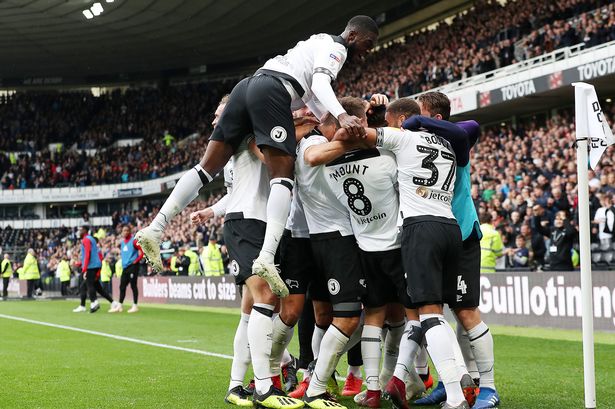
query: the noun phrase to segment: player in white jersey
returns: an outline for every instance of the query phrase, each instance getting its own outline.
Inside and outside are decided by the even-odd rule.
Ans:
[[[467,152],[467,134],[460,130],[460,138],[449,141],[438,135],[426,132],[413,132],[390,128],[367,129],[366,144],[384,148],[394,153],[397,160],[401,215],[403,219],[402,244],[402,260],[407,279],[409,300],[418,305],[421,327],[431,358],[443,381],[447,392],[447,400],[444,405],[444,409],[459,408],[469,408],[462,391],[460,383],[461,374],[455,360],[453,345],[457,341],[452,329],[444,318],[442,304],[457,292],[456,269],[461,247],[461,232],[451,210],[452,192],[455,179],[456,152]],[[385,389],[396,408],[407,408],[404,383],[394,376]],[[397,362],[410,358],[401,352]],[[340,129],[339,134],[347,132]]]
[[[255,379],[255,388],[253,394],[253,403],[262,407],[293,409],[303,407],[302,401],[284,396],[276,371],[270,367],[273,323],[272,318],[277,299],[264,279],[252,273],[252,260],[257,257],[264,240],[267,216],[267,197],[269,193],[269,178],[260,153],[252,137],[248,137],[241,142],[233,156],[233,165],[232,172],[233,186],[226,199],[224,209],[225,214],[224,237],[230,259],[230,271],[235,277],[236,285],[245,286],[243,294],[250,294],[253,302],[250,310],[250,299],[246,296],[242,302],[242,318],[237,331],[247,339],[247,344],[238,339],[237,351],[239,356],[232,369],[231,380],[226,398],[229,402],[243,406],[251,405],[242,387],[246,369],[245,358],[251,358]],[[198,219],[199,215],[194,215],[193,219]]]
[[[317,269],[324,274],[332,306],[332,325],[329,326],[322,339],[316,365],[308,388],[304,397],[305,405],[314,408],[344,407],[335,402],[335,398],[326,392],[327,382],[334,370],[341,355],[349,344],[350,337],[358,327],[361,313],[361,299],[365,290],[356,241],[353,235],[348,212],[344,206],[339,203],[327,183],[324,166],[312,166],[319,145],[326,144],[329,140],[319,133],[315,132],[299,142],[296,167],[296,176],[299,198],[302,202],[310,234],[310,239]],[[328,115],[320,127],[325,127],[336,119]]]
[[[409,317],[409,327],[420,326],[416,312],[406,293],[406,285],[402,265],[398,224],[399,210],[399,200],[395,187],[397,183],[397,164],[392,153],[382,149],[373,148],[348,152],[326,165],[328,182],[340,202],[346,206],[350,213],[353,230],[358,241],[368,292],[364,298],[365,316],[361,345],[368,390],[356,396],[355,400],[359,405],[376,408],[380,406],[381,395],[380,364],[381,352],[380,348],[382,329],[386,318],[393,318],[394,328],[388,338],[388,349],[397,350],[405,325],[402,304],[413,312]],[[419,113],[419,108],[415,101],[404,99],[391,104],[386,115],[389,121],[394,120],[393,125],[400,125],[402,120]],[[316,148],[322,151],[324,160],[343,151],[340,142],[331,142]],[[383,368],[382,383],[387,383],[392,374],[397,356],[396,350],[390,358],[388,371]],[[353,104],[361,108],[363,101],[357,98],[342,98],[342,104],[350,111],[346,104]],[[424,386],[417,374],[413,380],[424,392]],[[420,337],[422,333],[414,331],[413,336]],[[415,341],[420,344],[420,338]]]
[[[288,217],[293,182],[293,172],[296,144],[292,110],[308,105],[315,114],[333,113],[353,138],[359,138],[363,131],[357,118],[349,115],[341,108],[330,85],[347,59],[363,55],[376,44],[378,36],[378,26],[369,16],[356,16],[351,19],[340,36],[321,34],[300,42],[283,56],[278,56],[269,61],[252,76],[239,82],[232,91],[227,105],[213,133],[201,162],[182,176],[150,226],[137,233],[136,237],[144,252],[145,257],[156,272],[162,269],[159,248],[163,232],[168,222],[198,196],[199,189],[210,181],[218,173],[248,135],[254,135],[256,145],[262,150],[271,181],[271,189],[268,201],[266,235],[259,255],[253,264],[254,273],[265,279],[278,297],[288,296],[288,290],[278,273],[274,263],[274,257]],[[316,99],[321,102],[317,107]]]

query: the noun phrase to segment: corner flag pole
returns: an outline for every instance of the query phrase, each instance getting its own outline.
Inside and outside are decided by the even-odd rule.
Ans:
[[[573,84],[575,88],[575,108],[578,182],[578,199],[580,246],[580,264],[581,288],[583,348],[585,409],[596,409],[595,374],[594,341],[592,292],[593,290],[591,270],[590,235],[588,173],[588,143],[590,136],[587,124],[588,112],[588,96],[587,89],[579,84]]]

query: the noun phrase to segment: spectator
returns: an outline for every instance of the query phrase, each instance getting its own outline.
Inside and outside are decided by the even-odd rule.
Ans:
[[[593,220],[593,222],[597,227],[597,236],[599,240],[601,249],[604,250],[610,249],[612,245],[612,239],[615,220],[615,208],[613,205],[613,197],[611,193],[609,193],[602,196],[601,201],[601,207],[597,210]]]
[[[572,253],[573,249],[573,245],[577,235],[575,228],[571,226],[565,211],[561,211],[556,214],[554,225],[549,233],[547,228],[542,227],[542,234],[546,235],[548,234],[550,238],[549,243],[549,264],[551,270],[560,271],[568,271],[573,270]]]
[[[188,276],[189,270],[191,263],[191,261],[189,257],[185,255],[186,249],[182,247],[182,248],[179,249],[179,255],[175,263],[175,267],[177,268],[177,275],[182,276]]]
[[[220,276],[224,274],[224,267],[222,257],[221,246],[217,242],[216,234],[210,234],[209,237],[208,245],[203,248],[200,256],[204,271],[205,276]]]
[[[38,263],[35,252],[33,248],[29,248],[26,256],[23,263],[23,276],[27,283],[27,298],[33,298],[35,288],[40,280],[40,273]]]
[[[499,232],[494,228],[492,217],[489,213],[484,213],[480,215],[481,230],[483,234],[481,241],[481,273],[494,273],[496,269],[496,265],[497,259],[503,255],[503,246],[502,239]]]
[[[515,239],[515,246],[506,249],[505,251],[507,258],[507,266],[515,268],[524,267],[529,267],[529,251],[526,245],[526,241],[524,235],[518,234]]]

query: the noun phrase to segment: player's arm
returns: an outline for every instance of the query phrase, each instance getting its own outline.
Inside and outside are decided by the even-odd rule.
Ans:
[[[314,63],[311,90],[322,106],[338,120],[342,128],[347,129],[352,137],[357,138],[363,136],[363,130],[359,118],[347,114],[339,102],[331,86],[331,81],[335,80],[346,58],[345,52],[339,49],[340,45],[335,45],[331,47],[325,47],[315,56]]]
[[[141,260],[143,258],[144,254],[136,239],[133,240],[133,245],[138,252],[138,255],[133,264],[138,264]]]
[[[304,161],[309,165],[313,167],[329,163],[350,150],[355,149],[359,147],[357,143],[348,141],[339,141],[335,140],[330,142],[318,145],[311,146],[307,148],[304,154]]]
[[[465,130],[468,135],[469,146],[472,147],[477,143],[480,136],[480,126],[478,122],[473,120],[469,120],[465,121],[456,122],[455,124]]]
[[[405,121],[402,125],[404,129],[415,130],[425,129],[443,138],[449,142],[455,154],[458,167],[468,165],[469,159],[469,152],[471,147],[468,134],[464,129],[450,122],[446,121],[419,115],[415,115]]]
[[[256,138],[251,137],[248,143],[248,147],[249,151],[253,154],[264,164],[265,164],[265,159],[263,154],[256,144],[255,139]]]
[[[84,257],[84,261],[82,265],[82,272],[85,273],[87,272],[87,266],[89,265],[91,249],[91,245],[90,241],[86,238],[82,239],[82,241],[84,248],[84,253],[85,251]]]
[[[364,128],[366,133],[364,138],[358,141],[351,139],[346,129],[340,128],[336,133],[333,139],[334,141],[338,140],[357,144],[361,147],[366,148],[381,147],[395,153],[397,153],[404,144],[409,140],[409,136],[406,131],[396,128],[386,127],[384,128]]]
[[[230,193],[228,193],[213,205],[204,209],[191,213],[190,217],[192,225],[196,225],[205,224],[210,218],[222,216],[226,213],[226,208],[228,201],[230,197]]]

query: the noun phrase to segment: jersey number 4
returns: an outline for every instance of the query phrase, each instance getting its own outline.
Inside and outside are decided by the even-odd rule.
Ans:
[[[372,211],[372,202],[364,195],[365,191],[363,184],[358,179],[352,178],[347,178],[343,184],[343,191],[347,198],[349,208],[355,213],[360,216],[366,216]],[[361,207],[356,206],[361,202]]]
[[[438,168],[434,163],[439,154],[443,159],[451,161],[451,165],[442,186],[442,190],[447,191],[449,190],[454,174],[456,160],[454,154],[446,151],[441,151],[437,149],[421,145],[417,145],[417,150],[421,153],[425,153],[428,155],[422,160],[421,167],[429,170],[432,172],[430,178],[425,178],[413,177],[413,183],[422,186],[433,186],[438,182],[439,174]]]

